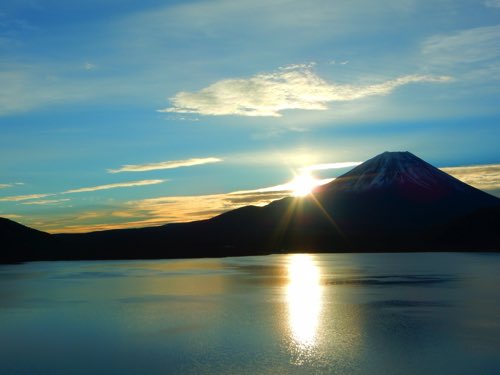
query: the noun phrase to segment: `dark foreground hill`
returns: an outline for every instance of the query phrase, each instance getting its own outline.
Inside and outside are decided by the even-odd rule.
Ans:
[[[52,236],[47,233],[30,228],[5,218],[0,218],[0,263],[7,263],[26,260],[39,259],[45,256],[46,247],[51,242]]]
[[[283,198],[264,207],[248,206],[228,212],[207,220],[136,229],[116,230],[79,234],[44,235],[28,228],[11,234],[9,238],[15,238],[3,252],[2,259],[30,260],[35,259],[105,259],[172,258],[263,254],[276,252],[307,251],[321,252],[380,251],[500,251],[500,199],[467,185],[434,167],[408,152],[386,152],[367,161],[305,198]],[[16,241],[23,244],[23,248],[17,248]]]

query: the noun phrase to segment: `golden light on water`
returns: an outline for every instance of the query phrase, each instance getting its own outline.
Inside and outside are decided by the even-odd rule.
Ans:
[[[320,273],[319,268],[314,263],[314,259],[312,255],[302,254],[291,255],[288,267],[289,284],[287,288],[288,315],[292,342],[298,355],[305,354],[316,345],[317,333],[322,303],[322,288],[320,284]]]

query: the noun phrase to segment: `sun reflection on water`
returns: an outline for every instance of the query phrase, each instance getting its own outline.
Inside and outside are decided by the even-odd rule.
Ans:
[[[296,254],[291,256],[288,265],[288,269],[289,283],[287,288],[288,315],[290,328],[292,349],[297,356],[296,360],[300,362],[310,355],[311,350],[315,347],[317,339],[317,333],[322,302],[322,288],[320,284],[320,273],[319,268],[315,265],[313,256],[306,254]]]

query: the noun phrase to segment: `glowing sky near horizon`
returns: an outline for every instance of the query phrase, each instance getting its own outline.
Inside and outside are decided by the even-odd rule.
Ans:
[[[500,6],[497,1],[456,1],[380,0],[375,7],[373,1],[303,0],[121,1],[4,0],[0,6],[0,215],[49,232],[80,231],[162,224],[174,221],[203,218],[246,204],[264,204],[295,192],[290,187],[296,176],[309,176],[316,181],[329,181],[376,154],[386,151],[408,150],[470,183],[498,195],[500,191],[500,106]]]

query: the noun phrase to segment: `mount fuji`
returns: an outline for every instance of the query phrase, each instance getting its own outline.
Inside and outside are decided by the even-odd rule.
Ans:
[[[251,255],[281,252],[309,252],[460,251],[500,251],[500,199],[464,183],[436,168],[409,152],[385,152],[367,161],[303,198],[290,197],[275,201],[263,207],[248,206],[233,210],[207,220],[145,228],[116,230],[77,234],[36,235],[24,236],[21,225],[14,235],[23,246],[21,251],[11,239],[8,252],[1,255],[0,261],[8,259],[26,260],[43,259],[121,259],[144,258],[176,258]],[[5,238],[14,236],[0,233]],[[26,243],[30,239],[31,249]]]
[[[336,182],[330,184],[330,188],[334,188],[338,191],[363,192],[385,189],[392,189],[418,191],[421,193],[428,192],[441,192],[454,190],[455,191],[465,192],[474,190],[483,196],[485,194],[443,172],[409,152],[405,152],[385,152],[365,162],[338,178]]]

